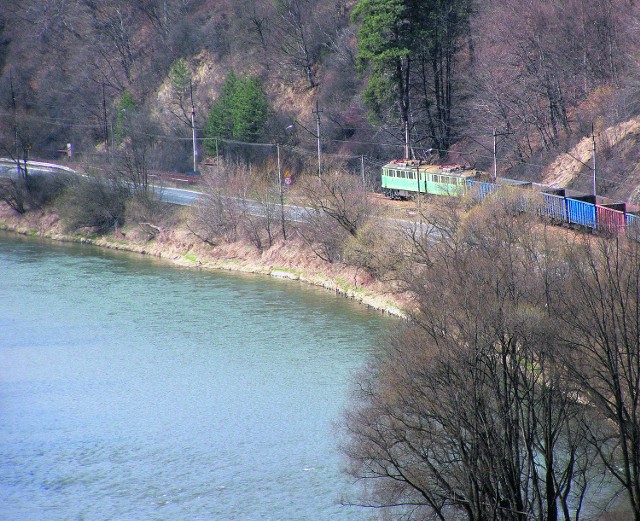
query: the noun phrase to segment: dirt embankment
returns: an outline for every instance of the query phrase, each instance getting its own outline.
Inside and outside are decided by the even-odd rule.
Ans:
[[[570,150],[566,153],[560,154],[552,164],[547,167],[543,173],[541,183],[560,188],[568,188],[582,173],[585,168],[592,168],[594,153],[594,137],[590,135],[583,138]],[[601,162],[604,156],[615,155],[619,156],[625,154],[625,140],[632,139],[637,147],[637,138],[633,137],[640,135],[640,116],[621,123],[595,131],[595,139],[596,159]],[[640,201],[640,178],[635,171],[625,174],[623,179],[606,179],[610,174],[605,174],[605,179],[599,179],[599,184],[608,185],[606,184],[621,185],[619,190],[610,187],[617,197],[636,204]],[[591,183],[591,171],[587,177]]]
[[[150,255],[169,260],[179,266],[200,269],[234,271],[267,275],[295,280],[321,287],[357,301],[367,306],[395,316],[403,316],[408,303],[404,296],[375,280],[363,270],[348,266],[327,263],[318,258],[299,240],[280,241],[267,250],[261,252],[250,244],[244,242],[224,243],[214,246],[205,244],[182,226],[166,228],[149,225],[141,225],[102,236],[70,234],[65,232],[56,213],[49,210],[29,212],[25,215],[19,215],[5,205],[0,203],[0,229],[34,237],[51,239],[60,241],[85,243],[107,248]]]

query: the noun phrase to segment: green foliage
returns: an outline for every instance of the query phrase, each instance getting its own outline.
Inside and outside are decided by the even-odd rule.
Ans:
[[[402,124],[408,122],[410,112],[429,122],[428,134],[434,140],[439,140],[436,145],[446,149],[449,145],[453,84],[454,64],[459,38],[468,28],[469,0],[359,0],[352,14],[352,21],[360,23],[356,61],[360,71],[369,73],[368,83],[363,94],[364,101],[374,119],[378,122],[386,116],[394,119],[398,118]]]
[[[404,0],[360,0],[352,14],[353,21],[360,21],[361,25],[358,34],[358,45],[357,64],[360,71],[370,70],[371,74],[364,93],[364,101],[374,117],[379,117],[383,109],[392,105],[394,99],[399,95],[399,90],[403,88],[398,82],[397,73],[402,67],[402,62],[408,58],[414,50],[411,34],[408,9]]]
[[[381,115],[384,109],[392,104],[394,100],[393,94],[394,86],[390,79],[384,76],[373,74],[370,78],[364,89],[362,97],[365,105],[369,110],[369,118],[372,123],[379,124],[383,123]]]
[[[268,115],[268,104],[267,99],[258,79],[249,77],[237,76],[232,70],[227,77],[220,96],[212,106],[209,113],[206,129],[207,136],[211,138],[215,137],[250,142],[256,142],[259,138],[266,122]],[[208,144],[209,152],[215,152],[215,146]]]
[[[131,110],[137,110],[137,105],[132,95],[129,91],[125,91],[120,99],[117,107],[119,112]]]
[[[352,14],[353,21],[361,21],[361,26],[358,32],[358,64],[361,69],[371,66],[375,72],[382,72],[397,59],[405,58],[411,51],[410,43],[407,39],[407,33],[408,23],[405,2],[401,0],[360,0]]]
[[[178,59],[171,68],[170,73],[171,86],[175,94],[183,97],[190,87],[191,78],[191,74],[184,59]]]
[[[127,123],[131,116],[137,109],[137,105],[131,93],[125,90],[117,105],[116,117],[113,130],[116,141],[120,142],[126,137],[127,133],[126,127]]]

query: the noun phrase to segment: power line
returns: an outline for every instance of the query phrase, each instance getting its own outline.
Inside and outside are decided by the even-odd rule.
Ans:
[[[21,114],[21,119],[61,126],[65,125],[75,128],[102,130],[103,125],[99,123],[94,124],[80,123],[72,119],[47,117],[28,114]],[[276,147],[277,143],[254,143],[218,137],[197,137],[197,141],[201,142],[212,141],[218,141],[223,143],[254,147]],[[382,147],[403,148],[404,144],[398,143],[329,139],[324,140],[328,142]],[[134,134],[166,140],[183,141],[190,141],[194,138],[139,132]],[[280,145],[285,149],[307,155],[317,154],[315,151],[292,145]],[[516,160],[516,164],[534,167],[542,169],[549,165],[523,160]],[[362,155],[332,154],[325,153],[326,156],[343,159],[357,159]],[[477,158],[492,159],[490,155],[473,152],[459,153],[463,156],[472,156]],[[614,186],[623,186],[624,183],[600,176],[600,180]],[[365,156],[367,161],[372,164],[384,165],[385,161],[378,160]],[[564,153],[588,168],[589,166],[569,152]],[[12,112],[0,111],[0,117],[13,117]],[[593,175],[579,172],[575,174],[573,178]],[[433,151],[446,153],[451,151],[435,148]],[[417,151],[426,151],[428,148],[420,147]],[[206,129],[198,129],[199,132]]]

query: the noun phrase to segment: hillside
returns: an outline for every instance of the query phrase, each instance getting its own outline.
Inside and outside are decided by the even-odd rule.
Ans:
[[[596,133],[595,145],[596,149],[596,183],[598,194],[616,200],[624,200],[637,205],[640,203],[640,172],[637,161],[637,156],[634,152],[638,145],[640,133],[640,118],[636,117],[631,120],[605,128]],[[588,136],[581,139],[571,150],[558,156],[543,172],[542,183],[559,188],[571,188],[587,193],[592,192],[594,144],[593,136]]]
[[[0,5],[0,147],[3,155],[61,158],[68,142],[73,144],[74,153],[90,164],[100,163],[110,153],[126,154],[128,146],[144,152],[144,169],[192,171],[190,142],[192,99],[201,160],[217,153],[238,161],[263,161],[265,153],[243,142],[280,143],[289,147],[289,168],[296,171],[316,168],[317,123],[326,166],[359,171],[359,156],[365,156],[367,173],[374,185],[380,163],[403,155],[406,146],[413,156],[437,162],[463,162],[482,169],[492,169],[494,128],[498,136],[496,154],[500,175],[590,190],[591,128],[596,125],[598,193],[617,199],[635,200],[640,180],[636,174],[639,70],[633,58],[640,46],[633,23],[640,7],[621,0],[585,2],[572,0],[554,6],[540,0],[525,4],[512,0],[467,0],[418,2],[382,0],[234,0],[147,0],[134,3],[117,0],[25,0],[18,5],[7,2]],[[212,108],[225,99],[225,84],[232,70],[239,77],[256,79],[265,95],[269,110],[257,120],[239,122],[253,127],[249,138],[230,127],[210,126]],[[233,117],[251,119],[251,110],[240,106]]]

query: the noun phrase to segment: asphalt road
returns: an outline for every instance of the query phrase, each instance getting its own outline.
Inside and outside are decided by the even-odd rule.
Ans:
[[[186,206],[193,206],[201,196],[205,195],[201,192],[191,190],[176,188],[152,186],[152,189],[161,201],[177,205]]]
[[[191,190],[183,189],[153,186],[152,189],[157,193],[160,200],[173,204],[189,206],[194,205],[197,200],[203,193]],[[68,173],[78,175],[84,175],[79,172],[67,167],[50,163],[28,161],[29,173],[47,175],[59,173]],[[0,158],[0,176],[7,177],[17,177],[17,169],[14,161],[6,158]]]
[[[202,192],[188,189],[154,186],[150,187],[160,200],[167,203],[183,206],[191,206],[195,205],[199,198],[206,195]],[[70,173],[78,175],[82,174],[70,168],[50,163],[28,161],[28,166],[30,173],[49,175],[57,173]],[[290,205],[284,205],[285,220],[299,222],[304,220],[307,214],[314,211],[314,209]],[[17,176],[17,170],[13,161],[5,158],[0,158],[0,176],[9,177],[13,177]],[[253,215],[262,216],[264,213],[264,208],[260,203],[246,199],[244,203]]]
[[[181,206],[194,206],[200,197],[205,197],[205,193],[194,190],[179,188],[164,187],[152,185],[151,189],[156,193],[160,201]],[[28,161],[29,172],[45,175],[49,175],[57,173],[70,173],[78,175],[85,175],[68,167],[49,163]],[[291,205],[284,205],[285,219],[290,222],[304,222],[316,211],[311,208]],[[401,227],[406,230],[411,230],[417,226],[424,234],[429,228],[425,223],[393,218],[381,218],[381,221],[385,221],[389,224]],[[0,158],[0,176],[17,176],[17,170],[13,161],[5,158]],[[252,215],[264,216],[264,206],[256,201],[244,200],[243,203]],[[238,200],[229,196],[229,200]]]

